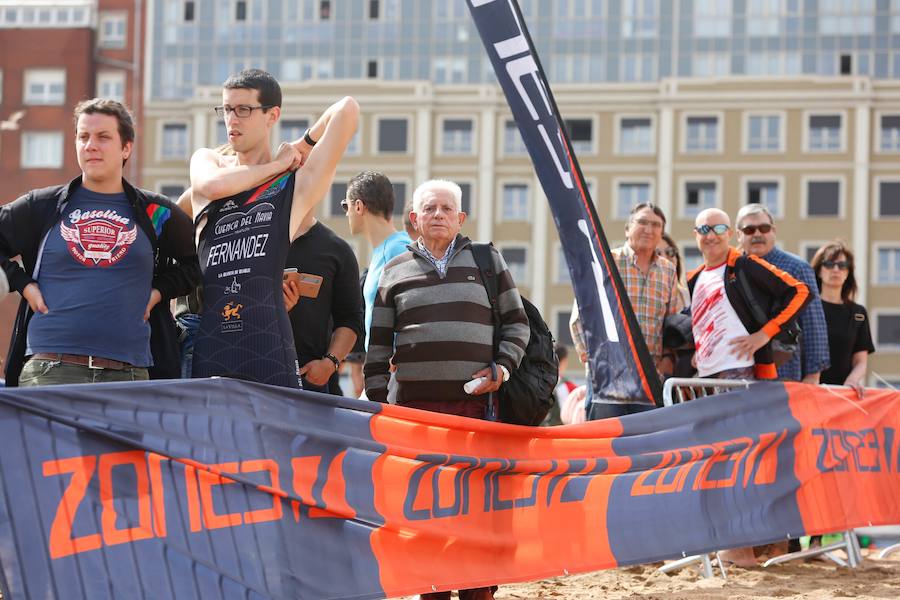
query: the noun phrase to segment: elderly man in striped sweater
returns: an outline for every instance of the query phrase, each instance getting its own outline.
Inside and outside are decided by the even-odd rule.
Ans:
[[[492,253],[498,284],[498,298],[501,317],[499,347],[494,349],[492,311],[468,238],[459,233],[467,215],[461,211],[461,189],[451,181],[432,180],[424,183],[415,190],[410,218],[420,237],[408,247],[408,251],[397,256],[386,265],[375,300],[365,372],[366,395],[371,400],[386,402],[391,365],[396,366],[397,401],[400,405],[476,418],[490,418],[489,393],[497,390],[521,360],[529,339],[528,321],[516,286],[501,255],[494,249]],[[475,378],[484,378],[470,394],[463,390],[464,384]]]

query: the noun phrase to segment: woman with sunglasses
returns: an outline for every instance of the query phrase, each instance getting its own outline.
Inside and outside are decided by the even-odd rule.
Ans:
[[[686,307],[690,305],[690,297],[686,285],[684,284],[682,263],[680,254],[676,244],[669,234],[663,232],[661,241],[657,246],[655,251],[657,256],[663,256],[675,265],[676,269],[678,293],[682,300],[682,305]]]
[[[852,386],[862,397],[868,354],[874,352],[866,309],[862,306],[853,302],[857,289],[854,273],[853,253],[841,242],[837,241],[825,245],[817,251],[811,263],[816,276],[826,320],[831,362],[831,367],[821,373],[820,383]]]

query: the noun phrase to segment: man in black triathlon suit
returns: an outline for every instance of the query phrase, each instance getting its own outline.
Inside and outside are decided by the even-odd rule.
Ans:
[[[300,387],[299,372],[292,332],[282,295],[282,276],[288,249],[305,217],[323,197],[332,183],[336,167],[356,129],[360,107],[348,96],[330,106],[299,140],[281,144],[273,159],[270,142],[271,130],[280,117],[282,96],[278,82],[267,72],[250,68],[230,77],[223,85],[223,105],[215,109],[223,117],[235,156],[226,156],[204,147],[193,154],[190,166],[193,210],[204,289],[203,310],[194,349],[192,377],[226,376],[294,388]]]

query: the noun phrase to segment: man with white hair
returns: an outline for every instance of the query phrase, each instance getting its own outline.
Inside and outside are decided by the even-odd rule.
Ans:
[[[410,218],[420,238],[386,265],[376,294],[365,371],[366,394],[370,400],[386,402],[392,363],[396,368],[398,405],[482,419],[495,415],[490,393],[498,389],[520,363],[529,340],[530,329],[522,301],[502,256],[492,247],[493,269],[496,274],[500,320],[498,345],[495,350],[492,308],[473,253],[471,240],[459,233],[467,215],[461,211],[461,189],[456,183],[433,179],[420,185],[414,193]],[[477,600],[493,598],[493,588],[460,590],[460,599]],[[449,600],[451,592],[438,592],[420,596],[427,600]],[[467,381],[480,380],[467,387]]]
[[[460,210],[461,190],[454,182],[433,179],[422,184],[414,193],[411,220],[420,237],[385,267],[375,300],[365,372],[367,397],[372,400],[385,401],[391,361],[397,367],[397,404],[478,418],[485,418],[489,393],[497,390],[521,360],[529,339],[529,327],[521,299],[503,258],[496,250],[492,251],[497,282],[501,317],[499,346],[495,355],[491,306],[472,252],[471,241],[459,233],[467,215]],[[483,381],[469,394],[462,388],[469,380],[484,377]]]
[[[819,384],[819,374],[831,365],[826,322],[814,273],[810,265],[799,257],[775,247],[776,237],[776,228],[773,217],[766,207],[757,203],[750,203],[741,208],[737,214],[736,223],[739,243],[745,254],[757,256],[791,275],[807,285],[811,297],[809,304],[800,312],[798,320],[801,330],[799,351],[777,368],[779,378],[813,384]]]

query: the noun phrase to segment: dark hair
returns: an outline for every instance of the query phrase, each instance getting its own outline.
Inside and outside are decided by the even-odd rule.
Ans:
[[[404,228],[411,238],[416,232],[415,228],[411,221],[410,214],[413,210],[414,206],[411,199],[404,207],[403,211],[403,222]]]
[[[561,343],[557,343],[555,347],[555,352],[557,357],[560,362],[568,357],[568,350],[566,346]]]
[[[386,220],[391,220],[394,206],[394,190],[389,178],[380,172],[370,171],[362,171],[356,175],[349,181],[347,191],[347,200],[361,200],[369,211],[382,217]]]
[[[663,233],[662,238],[669,247],[675,249],[675,259],[674,261],[676,268],[677,277],[680,283],[682,276],[682,269],[681,258],[679,249],[677,245],[668,233]]]
[[[635,214],[644,209],[649,209],[662,220],[664,229],[668,221],[667,220],[663,211],[654,202],[647,202],[645,203],[640,203],[634,206],[629,214],[628,221],[629,225],[631,223]]]
[[[276,106],[281,107],[282,103],[282,92],[279,84],[275,78],[268,72],[258,69],[245,69],[236,74],[229,77],[223,84],[223,89],[253,89],[257,90],[260,104],[264,106]]]
[[[135,131],[133,118],[129,109],[123,104],[115,100],[100,98],[94,98],[87,100],[83,100],[76,105],[74,111],[74,120],[77,130],[77,124],[79,117],[83,114],[102,114],[115,117],[118,123],[118,131],[123,147],[130,142],[134,142],[135,136]]]
[[[850,303],[854,298],[857,291],[857,286],[854,274],[854,255],[843,241],[837,240],[823,246],[817,251],[812,260],[811,264],[815,274],[817,284],[820,292],[822,288],[822,281],[820,275],[820,270],[825,260],[835,261],[842,254],[844,255],[848,264],[848,272],[847,277],[842,286],[841,293],[841,298],[844,303]]]

